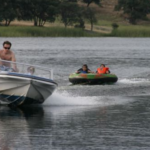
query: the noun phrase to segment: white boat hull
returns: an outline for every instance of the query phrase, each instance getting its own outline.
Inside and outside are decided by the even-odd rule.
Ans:
[[[54,80],[42,78],[39,77],[22,74],[16,73],[0,73],[0,97],[1,103],[8,104],[20,105],[31,104],[36,104],[43,103],[53,92],[56,89],[57,85],[58,84],[53,81]]]

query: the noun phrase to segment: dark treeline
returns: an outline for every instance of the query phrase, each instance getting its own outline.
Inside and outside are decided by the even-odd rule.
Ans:
[[[16,19],[19,20],[30,20],[34,21],[34,26],[43,26],[47,22],[53,22],[57,19],[55,18],[60,18],[62,22],[63,22],[65,27],[69,26],[73,26],[77,27],[84,28],[84,26],[85,20],[91,23],[91,31],[93,28],[93,24],[97,21],[96,17],[96,13],[93,7],[90,7],[90,4],[93,3],[98,4],[96,5],[101,6],[101,4],[102,0],[4,0],[0,0],[0,21],[1,25],[9,26],[12,21]],[[118,5],[115,6],[115,10],[119,11],[119,10],[123,11],[123,13],[127,15],[130,23],[135,24],[138,19],[146,19],[146,15],[150,13],[150,0],[118,0]],[[80,1],[86,4],[86,6],[84,7],[78,4],[78,1]]]
[[[1,26],[3,21],[3,25],[8,26],[9,26],[12,21],[16,19],[19,20],[30,20],[34,21],[34,26],[43,26],[47,22],[54,22],[57,17],[61,18],[61,21],[64,23],[65,27],[72,25],[75,25],[75,27],[79,27],[84,28],[84,20],[87,19],[91,24],[91,29],[92,31],[93,24],[95,21],[95,13],[93,9],[88,6],[93,2],[99,5],[100,4],[100,0],[81,0],[82,2],[87,4],[87,7],[82,7],[78,5],[77,0],[0,0],[0,18]]]
[[[137,22],[137,20],[141,19],[142,20],[148,20],[147,15],[150,14],[150,0],[118,0],[118,5],[115,6],[115,10],[122,10],[125,15],[126,15],[126,19],[128,19],[129,23],[134,24],[138,23]]]

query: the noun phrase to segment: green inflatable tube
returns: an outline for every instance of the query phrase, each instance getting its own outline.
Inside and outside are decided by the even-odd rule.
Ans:
[[[86,74],[80,73],[81,74],[73,73],[69,75],[69,81],[73,84],[109,84],[117,82],[118,78],[115,74],[105,74],[89,73]]]

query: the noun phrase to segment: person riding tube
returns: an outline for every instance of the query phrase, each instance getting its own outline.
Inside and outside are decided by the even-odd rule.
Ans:
[[[101,74],[109,74],[110,72],[108,67],[105,67],[104,63],[103,65],[102,63],[99,69],[98,67],[96,73]]]
[[[82,67],[81,69],[80,67],[80,69],[75,72],[77,73],[83,73],[84,74],[89,73],[93,73],[88,67],[85,63]]]

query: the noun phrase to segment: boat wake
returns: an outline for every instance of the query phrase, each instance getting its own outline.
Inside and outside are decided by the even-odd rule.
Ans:
[[[125,84],[138,84],[143,83],[141,84],[147,83],[145,84],[150,83],[150,80],[145,78],[132,78],[130,79],[126,78],[124,79],[118,80],[119,85],[120,83]]]
[[[123,97],[125,98],[121,97],[111,96],[112,97],[106,96],[84,96],[86,97],[78,96],[73,96],[66,92],[60,94],[57,90],[56,92],[52,93],[54,94],[46,100],[43,105],[48,106],[99,106],[97,107],[102,106],[102,107],[104,106],[119,105],[123,105],[128,102],[133,101],[133,99],[129,97]]]

